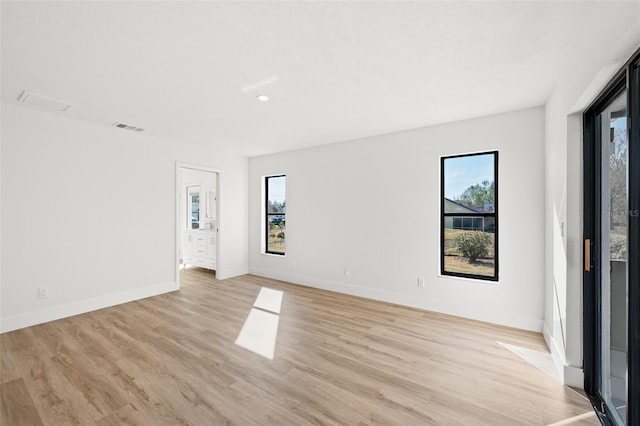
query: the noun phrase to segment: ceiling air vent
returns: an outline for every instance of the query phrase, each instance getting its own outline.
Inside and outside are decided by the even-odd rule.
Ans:
[[[70,103],[60,100],[29,92],[23,91],[17,100],[20,102],[27,104],[34,105],[63,112],[69,111],[72,106]]]
[[[116,122],[111,126],[119,128],[136,132],[142,132],[146,130],[143,128],[138,127],[122,123],[118,122]]]

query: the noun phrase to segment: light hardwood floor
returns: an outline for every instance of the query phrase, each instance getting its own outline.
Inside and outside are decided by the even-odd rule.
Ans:
[[[590,408],[585,396],[560,384],[497,343],[501,342],[545,352],[543,338],[538,334],[312,289],[249,275],[217,282],[210,271],[195,268],[184,271],[180,291],[0,335],[2,404],[0,418],[1,425],[163,425],[167,424],[196,425],[295,425],[320,424],[371,425],[548,425],[552,424],[599,425]],[[273,361],[234,344],[262,286],[284,292]]]

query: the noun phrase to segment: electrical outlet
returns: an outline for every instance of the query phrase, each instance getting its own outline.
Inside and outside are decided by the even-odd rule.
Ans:
[[[344,275],[346,276],[350,276],[351,274],[351,269],[347,267],[345,267],[344,270]]]
[[[49,293],[48,288],[49,287],[41,287],[39,288],[38,289],[38,298],[47,298]]]
[[[420,287],[424,287],[424,279],[422,277],[418,276],[417,281],[417,286]]]

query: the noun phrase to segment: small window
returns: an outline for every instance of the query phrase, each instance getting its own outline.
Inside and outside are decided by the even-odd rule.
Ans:
[[[187,186],[187,229],[199,229],[200,225],[200,185],[194,186]]]
[[[441,157],[441,271],[442,275],[449,275],[496,281],[498,280],[498,255],[497,174],[498,152],[486,152],[482,153]]]
[[[286,177],[283,174],[278,176],[269,176],[265,177],[265,226],[265,252],[271,254],[284,255],[286,246],[285,236],[286,234],[286,211],[285,188],[285,181]]]

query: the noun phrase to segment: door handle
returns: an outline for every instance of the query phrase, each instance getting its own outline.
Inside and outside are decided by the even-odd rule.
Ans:
[[[584,269],[586,272],[590,272],[591,257],[590,254],[590,239],[585,239],[584,242]]]

